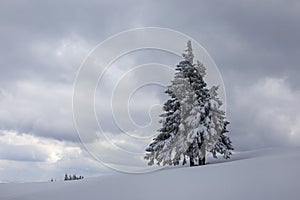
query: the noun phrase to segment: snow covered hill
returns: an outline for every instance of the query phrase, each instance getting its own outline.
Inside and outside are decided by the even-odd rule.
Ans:
[[[88,199],[97,199],[132,200],[136,199],[141,200],[166,199],[179,200],[190,199],[249,200],[257,199],[269,200],[281,200],[285,199],[292,200],[300,200],[300,148],[294,148],[292,149],[270,149],[250,152],[238,153],[234,154],[231,160],[225,161],[211,162],[205,166],[189,168],[191,167],[185,167],[170,169],[166,169],[152,173],[135,175],[133,174],[123,174],[109,175],[96,178],[88,178],[83,180],[66,182],[40,183],[17,183],[0,184],[0,200],[59,200],[70,199],[75,200]]]

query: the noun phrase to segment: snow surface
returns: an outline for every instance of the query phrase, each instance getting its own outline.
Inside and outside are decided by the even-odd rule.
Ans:
[[[136,199],[141,200],[165,199],[178,200],[192,199],[247,200],[259,199],[268,200],[284,200],[282,199],[296,200],[300,200],[300,148],[295,148],[291,149],[268,149],[256,151],[239,153],[235,153],[230,160],[226,161],[220,159],[216,161],[209,159],[209,163],[205,166],[197,167],[186,167],[168,168],[155,172],[144,174],[122,174],[108,175],[96,178],[89,178],[82,180],[66,182],[24,183],[12,183],[0,184],[0,200],[59,200],[70,199],[74,200],[89,199],[97,199],[132,200]]]

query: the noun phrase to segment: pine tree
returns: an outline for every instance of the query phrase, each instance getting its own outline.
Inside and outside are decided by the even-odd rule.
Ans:
[[[184,84],[181,85],[181,90],[179,94],[176,95],[180,97],[179,98],[181,107],[181,121],[178,132],[176,136],[173,140],[172,145],[168,147],[168,152],[174,152],[173,163],[174,165],[179,164],[179,160],[183,159],[187,156],[190,162],[190,166],[196,165],[196,161],[199,164],[205,163],[205,157],[206,151],[205,138],[208,132],[208,128],[209,120],[208,116],[209,104],[208,100],[209,94],[206,88],[206,84],[196,68],[190,62],[186,60],[181,62],[177,68],[180,68],[184,79]],[[173,82],[174,84],[177,81],[176,76]]]
[[[176,67],[176,72],[174,78],[166,92],[170,98],[163,106],[164,113],[160,115],[162,127],[157,135],[147,149],[145,159],[149,161],[148,165],[153,165],[156,160],[158,165],[178,165],[182,159],[182,165],[186,164],[186,159],[189,158],[190,166],[199,165],[204,165],[207,151],[213,153],[214,157],[218,153],[222,153],[226,158],[230,156],[232,148],[230,138],[223,134],[227,132],[226,127],[228,123],[225,119],[225,113],[220,110],[222,103],[218,98],[215,87],[210,90],[207,89],[207,85],[203,78],[206,74],[206,69],[198,60],[196,64],[193,64],[194,55],[193,55],[191,42],[188,40],[187,48],[183,54],[185,60],[180,62]]]
[[[194,161],[191,159],[194,155],[187,151],[193,142],[193,138],[189,138],[189,132],[192,126],[187,119],[190,115],[192,109],[197,106],[197,102],[194,106],[196,95],[193,89],[190,84],[187,74],[187,70],[185,69],[192,67],[191,63],[187,61],[181,61],[177,67],[178,74],[177,72],[170,88],[170,89],[175,95],[176,99],[180,102],[180,121],[177,132],[172,139],[163,150],[161,154],[162,156],[166,154],[169,155],[167,161],[164,157],[162,158],[166,161],[162,164],[169,164],[178,165],[180,160],[187,155],[190,159],[190,163]]]
[[[221,154],[226,159],[230,158],[231,152],[231,150],[234,150],[232,143],[230,139],[227,135],[225,135],[228,131],[226,126],[230,123],[226,120],[225,113],[222,109],[221,111],[222,102],[218,97],[218,92],[217,94],[218,87],[214,86],[210,89],[210,102],[211,106],[210,113],[211,121],[209,135],[213,138],[209,140],[213,142],[210,146],[209,150],[213,155],[216,159],[217,157],[217,153]]]
[[[69,179],[68,175],[66,174],[65,173],[64,181],[68,181]]]
[[[188,132],[187,141],[193,141],[190,146],[188,151],[190,159],[190,166],[196,161],[191,162],[192,158],[198,160],[198,164],[201,165],[205,164],[206,150],[206,145],[209,126],[210,121],[209,114],[210,107],[209,100],[209,90],[205,87],[207,86],[201,74],[205,75],[205,69],[201,63],[197,60],[197,64],[184,68],[185,76],[189,79],[189,83],[191,86],[194,94],[192,99],[190,105],[192,105],[189,115],[184,119],[191,125],[187,130]],[[184,104],[189,102],[183,102]]]

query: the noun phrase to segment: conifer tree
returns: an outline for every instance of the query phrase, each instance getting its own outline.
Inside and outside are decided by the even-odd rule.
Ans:
[[[68,181],[69,179],[68,175],[66,174],[65,173],[64,181]]]
[[[179,63],[176,67],[176,72],[171,84],[166,91],[170,98],[163,106],[164,113],[160,115],[162,127],[157,135],[147,149],[145,159],[149,161],[148,165],[153,165],[155,161],[159,165],[178,165],[183,159],[182,164],[186,164],[186,160],[188,157],[191,166],[205,164],[206,152],[211,152],[215,157],[217,153],[223,154],[226,159],[231,155],[232,146],[229,137],[225,135],[228,123],[225,118],[225,112],[220,109],[222,103],[217,96],[217,91],[218,87],[214,87],[210,90],[207,89],[207,85],[203,79],[206,74],[206,70],[203,64],[197,60],[197,64],[193,64],[194,55],[193,54],[191,42],[188,40],[187,48],[183,54],[184,60]]]
[[[210,102],[211,106],[210,113],[211,120],[209,132],[210,132],[210,137],[214,137],[208,141],[212,142],[209,149],[207,150],[212,153],[215,158],[217,158],[217,153],[221,154],[224,158],[228,159],[232,153],[231,154],[231,150],[234,150],[232,143],[230,139],[226,134],[228,131],[226,126],[230,123],[226,120],[225,111],[221,110],[222,102],[218,97],[218,95],[217,91],[219,87],[213,86],[210,90]]]

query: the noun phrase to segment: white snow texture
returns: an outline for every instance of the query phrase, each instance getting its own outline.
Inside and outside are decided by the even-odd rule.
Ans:
[[[158,199],[182,200],[186,199],[235,200],[282,200],[286,199],[291,200],[300,200],[299,182],[300,178],[300,148],[293,149],[269,149],[257,151],[238,153],[233,154],[231,159],[226,161],[219,159],[209,159],[207,165],[196,167],[168,168],[163,170],[151,173],[137,175],[131,174],[123,174],[109,175],[96,178],[89,178],[77,181],[61,182],[33,183],[14,183],[0,184],[0,200],[63,200],[67,199],[78,200],[86,199],[91,200],[95,199],[116,200],[149,200]],[[212,163],[213,161],[222,163]]]

